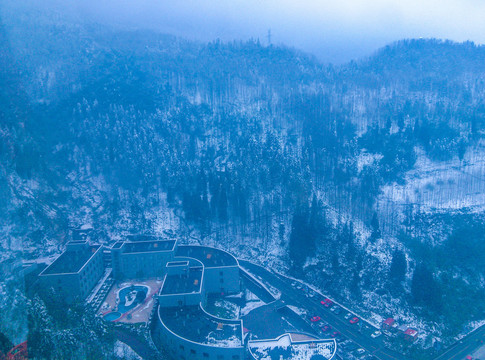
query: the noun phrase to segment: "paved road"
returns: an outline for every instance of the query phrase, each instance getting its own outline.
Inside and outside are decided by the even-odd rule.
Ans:
[[[282,296],[281,300],[289,304],[294,305],[309,310],[313,314],[320,316],[336,330],[381,360],[407,360],[404,356],[383,346],[380,340],[371,338],[365,335],[361,334],[357,325],[352,325],[341,316],[336,315],[325,308],[320,303],[321,299],[319,297],[311,298],[302,295],[301,291],[296,289],[291,286],[291,280],[279,275],[272,273],[264,268],[244,260],[239,260],[240,264],[254,274],[259,276],[267,282],[282,292]]]
[[[482,326],[461,340],[445,350],[444,352],[435,358],[435,360],[464,360],[467,355],[471,355],[477,348],[485,344],[485,326]]]

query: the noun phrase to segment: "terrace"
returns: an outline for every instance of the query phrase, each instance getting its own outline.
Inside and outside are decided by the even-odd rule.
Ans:
[[[159,317],[166,327],[179,336],[191,341],[202,344],[219,347],[238,347],[243,346],[241,321],[237,320],[224,320],[212,317],[208,314],[199,306],[187,306],[183,307],[166,307],[168,308],[159,307]]]
[[[161,295],[183,294],[201,292],[202,267],[198,267],[196,268],[190,268],[187,274],[180,274],[168,275],[165,279],[161,292]]]
[[[179,246],[176,253],[176,256],[187,257],[195,258],[196,259],[203,263],[206,268],[216,267],[235,266],[239,265],[236,258],[225,251],[213,248],[200,246],[192,246],[186,245],[184,246]]]
[[[100,247],[100,245],[92,245],[81,249],[71,250],[66,251],[60,255],[57,259],[42,272],[41,275],[66,274],[64,273],[75,273],[79,272],[82,268]]]

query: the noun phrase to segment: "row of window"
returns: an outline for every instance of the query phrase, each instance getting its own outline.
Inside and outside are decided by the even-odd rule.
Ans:
[[[191,357],[196,357],[197,353],[195,349],[190,349],[190,353]],[[206,352],[203,352],[202,355],[204,359],[208,359],[210,358],[210,354]],[[217,360],[225,360],[225,359],[224,355],[220,354],[216,355],[216,357]],[[236,360],[240,360],[240,356],[238,355],[231,355],[233,356],[227,359]],[[179,345],[179,349],[182,351],[184,351],[185,350],[184,345]],[[181,354],[181,359],[183,360],[186,358],[182,355]]]
[[[212,355],[208,352],[202,352],[202,359],[207,360],[211,359],[218,360],[241,360],[241,357],[238,355],[230,355],[225,357],[223,354]],[[172,354],[176,355],[176,348],[174,348],[175,342],[172,338],[167,339],[169,344],[167,344],[169,349]],[[179,358],[182,360],[186,360],[185,353],[185,345],[180,344],[178,348],[179,352]],[[197,359],[197,351],[194,349],[190,349],[189,354],[189,359]],[[159,332],[157,336],[161,342],[163,334]]]

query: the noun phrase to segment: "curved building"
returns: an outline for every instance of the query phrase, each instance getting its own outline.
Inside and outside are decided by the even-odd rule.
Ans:
[[[244,345],[242,320],[221,319],[208,313],[204,308],[206,304],[207,295],[214,293],[222,295],[241,292],[239,266],[236,258],[223,250],[202,246],[178,246],[175,256],[170,262],[166,263],[164,280],[158,296],[158,308],[157,315],[152,324],[152,339],[158,347],[167,350],[174,359],[244,360],[246,351]]]

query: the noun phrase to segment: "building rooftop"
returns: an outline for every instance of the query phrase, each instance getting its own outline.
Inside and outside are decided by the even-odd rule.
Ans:
[[[284,334],[273,340],[265,340],[249,341],[249,347],[250,351],[256,359],[275,360],[302,360],[315,359],[328,360],[334,357],[336,349],[336,344],[334,340],[317,340],[295,341],[290,334]]]
[[[116,243],[113,247],[118,246],[115,248],[122,248],[123,253],[134,253],[153,252],[168,251],[173,250],[176,242],[175,240],[156,240],[152,241],[147,241],[125,242],[119,246]]]
[[[396,321],[392,318],[387,318],[387,319],[383,321],[383,323],[389,326],[392,326],[395,322]]]
[[[418,334],[416,333],[418,333],[416,329],[410,328],[408,328],[404,333],[405,335],[414,336]]]
[[[215,318],[204,312],[200,306],[185,306],[183,307],[159,307],[159,312],[160,320],[173,332],[179,336],[191,341],[212,346],[223,347],[243,347],[241,320],[226,320]]]
[[[67,250],[60,255],[56,260],[43,271],[40,275],[47,275],[67,273],[77,273],[88,261],[93,255],[100,247],[100,245],[88,245],[82,248],[78,248],[75,250]]]
[[[128,241],[132,242],[139,241],[159,241],[164,239],[159,237],[160,236],[145,234],[129,234],[131,235],[126,235],[127,242]]]
[[[166,266],[169,267],[180,266],[187,265],[187,266],[189,265],[189,261],[185,260],[183,261],[172,261],[167,263]]]
[[[196,268],[190,268],[188,274],[178,275],[167,275],[161,289],[160,295],[184,294],[189,293],[200,292],[201,290],[202,270],[201,266]]]
[[[225,251],[213,248],[201,246],[184,245],[183,247],[182,245],[177,248],[176,256],[191,257],[196,259],[203,263],[206,268],[216,267],[233,266],[237,266],[238,263],[235,257]]]

